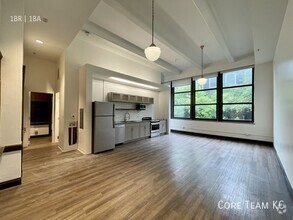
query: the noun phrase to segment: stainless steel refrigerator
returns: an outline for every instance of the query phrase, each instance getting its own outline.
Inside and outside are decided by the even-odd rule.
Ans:
[[[92,129],[93,127],[92,134],[92,153],[97,153],[113,149],[115,148],[115,127],[114,118],[115,106],[113,103],[107,102],[93,102],[93,106],[92,110],[93,114],[93,120],[92,125],[93,123]]]

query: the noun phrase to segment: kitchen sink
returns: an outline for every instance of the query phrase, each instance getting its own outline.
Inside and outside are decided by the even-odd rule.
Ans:
[[[140,120],[132,120],[128,121],[116,121],[115,124],[126,124],[135,123],[139,123],[143,121]]]
[[[131,121],[124,121],[124,123],[139,123],[143,121],[135,120],[137,121],[133,120],[129,120]]]

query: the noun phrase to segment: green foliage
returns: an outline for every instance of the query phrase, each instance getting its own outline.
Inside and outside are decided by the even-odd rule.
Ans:
[[[217,94],[216,90],[209,90],[205,91],[199,91],[195,92],[195,103],[198,104],[209,104],[216,103],[217,101]]]
[[[247,86],[247,87],[229,88],[223,89],[223,103],[239,103],[252,102],[252,86]]]
[[[195,117],[198,118],[212,119],[216,119],[216,105],[200,105],[195,107]]]
[[[179,86],[174,88],[174,92],[177,93],[182,92],[186,92],[191,91],[191,85],[186,85],[184,86]]]
[[[188,93],[179,93],[174,95],[174,104],[177,105],[186,105],[191,103],[191,97],[190,92],[186,92]]]
[[[250,104],[240,104],[238,105],[224,105],[223,108],[223,119],[226,120],[251,120],[252,118],[252,105]]]
[[[174,117],[183,118],[190,118],[190,106],[174,106]]]

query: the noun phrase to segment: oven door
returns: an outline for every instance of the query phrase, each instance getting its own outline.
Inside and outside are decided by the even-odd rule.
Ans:
[[[152,122],[151,125],[151,137],[158,136],[160,133],[160,123],[158,122]]]

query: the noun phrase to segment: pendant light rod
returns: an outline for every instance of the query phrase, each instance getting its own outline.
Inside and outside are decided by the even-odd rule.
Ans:
[[[144,50],[147,59],[153,62],[159,59],[161,53],[161,49],[154,44],[154,27],[155,11],[155,4],[154,0],[152,0],[152,18],[151,22],[152,28],[152,37],[151,41],[152,41],[151,45]]]
[[[201,78],[203,78],[203,51],[204,45],[202,45],[200,46],[201,50]]]
[[[203,51],[204,45],[202,45],[200,46],[201,50],[201,75],[199,79],[197,81],[198,84],[202,86],[205,84],[206,84],[207,80],[208,79],[204,78],[203,71],[203,66],[204,68],[203,63]]]
[[[154,0],[152,0],[152,44],[150,45],[154,45],[154,15],[155,17],[154,12],[154,6],[155,8],[154,4]]]

